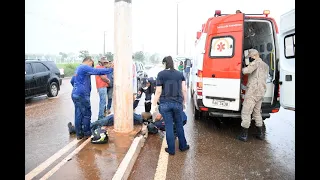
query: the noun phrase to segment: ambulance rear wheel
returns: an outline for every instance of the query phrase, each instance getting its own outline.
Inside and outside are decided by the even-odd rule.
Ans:
[[[209,113],[206,111],[201,111],[200,114],[200,119],[207,119],[209,117]]]
[[[194,114],[196,120],[197,118],[197,121],[200,117],[200,111],[195,108],[197,107],[194,107]]]

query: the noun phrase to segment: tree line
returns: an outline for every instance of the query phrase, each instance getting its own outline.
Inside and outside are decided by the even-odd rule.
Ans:
[[[104,55],[102,54],[90,54],[88,50],[80,50],[78,54],[72,53],[59,52],[59,54],[57,55],[43,54],[25,54],[25,59],[43,59],[52,60],[58,63],[64,64],[69,63],[76,63],[81,62],[84,57],[88,56],[92,56],[92,58],[96,61],[97,61]],[[136,61],[141,62],[145,64],[149,63],[152,64],[156,64],[160,62],[161,60],[161,55],[158,53],[151,53],[140,51],[136,51],[138,52],[134,52],[132,56],[135,62]],[[107,52],[104,56],[113,61],[114,59],[114,54],[111,52]]]

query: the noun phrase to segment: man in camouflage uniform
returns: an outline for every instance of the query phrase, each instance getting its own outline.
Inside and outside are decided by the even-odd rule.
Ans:
[[[259,57],[259,52],[255,49],[249,49],[249,52],[246,58],[249,57],[250,62],[248,66],[242,69],[242,74],[248,74],[248,79],[247,88],[242,108],[241,115],[242,123],[241,121],[242,130],[241,134],[237,138],[242,141],[247,141],[248,135],[248,128],[250,127],[251,119],[251,114],[255,122],[258,131],[257,138],[261,140],[265,139],[264,138],[264,134],[262,128],[263,122],[261,114],[261,107],[262,103],[266,90],[266,83],[268,75],[269,68],[267,64]]]

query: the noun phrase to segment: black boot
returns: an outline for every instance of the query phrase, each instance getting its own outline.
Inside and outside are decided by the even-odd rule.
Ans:
[[[248,138],[248,128],[243,128],[243,126],[240,134],[237,138],[239,140],[246,142]]]
[[[145,112],[150,112],[151,110],[151,102],[148,102],[144,104],[145,108]]]
[[[68,128],[69,134],[75,134],[75,128],[70,121],[68,124]]]
[[[263,127],[261,126],[262,127],[257,127],[257,133],[256,137],[257,139],[264,140],[265,138],[264,132],[263,131]]]

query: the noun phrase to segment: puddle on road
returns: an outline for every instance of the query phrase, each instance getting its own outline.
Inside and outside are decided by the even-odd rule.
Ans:
[[[140,131],[141,127],[139,124],[134,127],[134,131],[128,134],[123,134],[114,132],[113,127],[108,127],[109,137],[109,142],[106,144],[92,144],[90,143],[84,147],[84,148],[53,175],[50,179],[56,179],[73,180],[84,179],[88,180],[97,179],[112,179],[113,176],[125,155],[130,147],[136,133]]]

